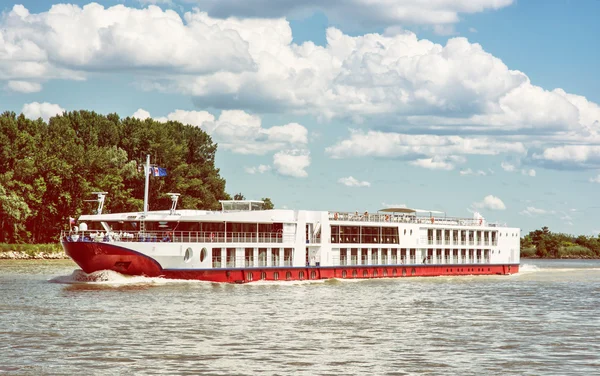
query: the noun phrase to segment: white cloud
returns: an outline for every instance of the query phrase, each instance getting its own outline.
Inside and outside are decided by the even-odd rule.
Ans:
[[[600,144],[600,106],[581,96],[568,93],[561,89],[547,90],[532,84],[524,73],[510,69],[499,59],[465,38],[451,38],[442,46],[395,26],[382,34],[348,35],[333,27],[326,31],[327,45],[320,47],[311,42],[295,45],[289,22],[282,18],[215,18],[197,10],[180,15],[174,11],[151,6],[141,10],[120,5],[107,8],[93,2],[85,6],[62,4],[52,6],[48,12],[32,14],[21,4],[0,16],[0,81],[31,82],[30,90],[40,88],[43,81],[57,79],[83,79],[97,71],[131,73],[140,88],[191,95],[198,106],[228,110],[232,108],[314,115],[323,120],[337,117],[376,125],[381,130],[399,123],[410,134],[465,134],[474,130],[480,135],[492,134],[501,145],[521,145],[519,155],[527,149],[541,150],[533,156],[533,161],[547,167],[577,167],[594,168],[600,166],[600,153],[590,150]],[[262,2],[234,2],[230,0],[204,4],[216,17],[231,14],[278,17],[293,11],[317,7],[334,15],[367,24],[371,21],[380,26],[414,23],[451,28],[461,14],[500,8],[511,4],[513,0],[439,1],[344,0],[321,5],[316,2],[270,2],[268,7],[256,6]],[[279,132],[278,128],[260,132],[260,139],[281,140],[282,134],[302,139],[302,128],[289,125]],[[258,153],[254,143],[245,149],[236,144],[230,147],[245,153]],[[245,120],[236,115],[233,127],[221,126],[223,131],[238,129]],[[565,148],[591,148],[580,157]],[[414,161],[435,158],[431,153],[409,158]],[[491,145],[496,154],[514,152]],[[242,130],[249,131],[254,123],[249,117]]]
[[[258,166],[246,167],[245,166],[245,171],[250,174],[258,174],[256,173],[262,174],[271,170],[272,167],[268,165],[264,165],[262,164]]]
[[[467,170],[462,170],[458,173],[462,176],[474,175],[477,176],[486,176],[487,174],[487,172],[480,170],[475,171],[470,168],[465,169]],[[490,170],[490,174],[493,174],[493,171]]]
[[[41,91],[42,87],[40,83],[25,81],[14,81],[10,80],[12,81],[8,81],[7,86],[8,89],[16,92],[27,93],[33,93]]]
[[[507,162],[502,162],[501,164],[501,168],[505,171],[509,172],[513,172],[516,170],[516,166]]]
[[[535,177],[536,175],[536,171],[533,169],[522,169],[521,171],[522,175],[530,176],[531,177]]]
[[[169,121],[178,121],[184,124],[193,125],[193,126],[205,128],[204,130],[212,132],[214,129],[215,116],[210,113],[206,111],[189,111],[177,109],[170,113],[165,117],[156,118],[156,120],[164,122]]]
[[[136,118],[140,120],[145,120],[151,117],[149,112],[145,110],[140,108],[141,109],[136,110],[132,116],[134,118]]]
[[[342,184],[349,187],[370,187],[371,183],[367,181],[360,181],[358,180],[352,176],[347,176],[349,177],[343,177],[339,179],[338,178],[338,183]]]
[[[486,195],[482,201],[473,203],[472,206],[478,209],[501,210],[505,210],[506,206],[505,205],[501,199],[495,196],[491,195]]]
[[[158,117],[154,119],[161,122],[172,121],[177,121],[202,128],[218,142],[220,147],[241,154],[263,154],[292,147],[304,148],[308,142],[308,132],[305,127],[297,123],[293,123],[267,128],[262,128],[262,121],[259,116],[247,113],[241,110],[223,110],[218,118],[206,111],[188,111],[178,109],[164,117]],[[150,116],[149,112],[139,108],[133,116],[142,120]]]
[[[524,210],[520,212],[519,213],[519,214],[528,216],[532,217],[536,216],[553,214],[556,212],[554,211],[550,211],[530,206]]]
[[[476,33],[479,31],[475,28],[471,27],[467,30],[472,33]]]
[[[95,2],[81,7],[69,4],[55,4],[46,12],[31,14],[23,5],[16,5],[0,18],[0,70],[0,79],[69,77],[75,74],[80,78],[82,72],[91,72],[105,70],[135,70],[147,72],[155,70],[171,73],[197,74],[220,71],[240,72],[254,69],[254,62],[249,53],[247,44],[238,33],[211,22],[206,23],[202,16],[194,17],[187,13],[184,21],[175,11],[162,9],[152,5],[145,9],[132,8],[121,5],[105,8]]]
[[[455,165],[467,162],[465,156],[474,155],[496,155],[502,153],[523,154],[527,151],[521,142],[502,142],[496,139],[484,137],[472,137],[425,135],[414,135],[374,131],[365,132],[357,130],[351,130],[350,137],[326,148],[326,154],[335,159],[359,157],[401,158],[411,161],[412,165],[432,169],[453,170]]]
[[[305,170],[311,163],[309,151],[295,150],[290,151],[281,151],[274,154],[273,159],[273,166],[276,172],[281,175],[301,178],[309,176]]]
[[[32,120],[36,120],[40,118],[47,122],[52,117],[61,114],[67,110],[64,109],[57,104],[53,104],[46,102],[41,103],[37,102],[33,102],[24,105],[21,111],[25,117]]]
[[[162,4],[169,5],[173,5],[173,0],[138,0],[136,1],[143,5],[150,5],[148,4],[157,5]]]
[[[455,167],[455,163],[461,163],[465,160],[455,156],[441,157],[436,156],[432,158],[427,158],[417,159],[409,163],[415,166],[433,170],[453,170]]]
[[[286,1],[280,0],[275,2],[267,0],[246,1],[242,0],[194,0],[204,9],[208,9],[210,14],[219,17],[237,16],[246,17],[280,17],[318,10],[323,11],[333,22],[351,26],[383,26],[413,24],[440,25],[458,23],[460,13],[469,14],[502,8],[511,5],[514,0],[439,0],[435,1],[409,0],[398,1],[382,0],[344,0],[328,1],[300,0]]]
[[[589,181],[593,183],[600,183],[600,174],[595,177],[590,178]]]
[[[581,145],[566,145],[546,148],[541,154],[537,153],[533,155],[533,159],[536,160],[568,167],[600,168],[600,146],[596,145]]]

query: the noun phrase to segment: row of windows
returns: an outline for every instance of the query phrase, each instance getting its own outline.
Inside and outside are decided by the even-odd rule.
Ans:
[[[384,244],[399,244],[398,227],[366,226],[331,226],[331,243],[352,243],[375,244],[383,243]]]
[[[259,274],[255,272],[248,272],[246,276],[247,281],[254,281],[254,274]],[[285,275],[285,280],[292,280],[293,275],[291,271],[287,271]],[[305,275],[303,271],[299,271],[297,275],[298,280],[305,280]],[[316,271],[311,271],[309,275],[311,280],[317,279],[317,275]],[[280,279],[279,272],[273,272],[272,279],[276,281]],[[267,272],[260,272],[260,280],[267,280]]]
[[[225,248],[225,255],[222,248],[213,248],[212,253],[212,266],[215,268],[252,267],[271,266],[291,266],[293,258],[293,248],[273,248],[269,249],[265,248],[257,248],[255,257],[255,248],[245,248],[243,254],[238,256],[236,248]]]
[[[267,272],[250,272],[252,271],[246,273],[246,281],[253,281],[255,275],[261,279],[259,280],[267,280]],[[285,275],[285,280],[292,280],[292,279],[296,273],[298,280],[305,280],[305,275],[304,271],[294,272],[288,271]],[[342,270],[341,274],[341,278],[349,278],[349,274],[353,278],[359,278],[359,272],[356,268],[350,271],[350,274],[348,270]],[[374,278],[379,277],[379,272],[376,268],[371,274],[369,270],[365,269],[360,273],[361,277],[366,278],[372,277]],[[466,272],[470,273],[473,272],[485,272],[485,268],[467,268]],[[309,277],[311,280],[318,279],[317,271],[311,271]],[[381,272],[381,277],[388,277],[390,273],[386,267]],[[276,281],[280,279],[279,272],[273,272],[272,279]],[[391,276],[396,277],[398,276],[398,269],[395,268],[391,270]],[[407,268],[402,268],[400,272],[403,277],[407,276],[408,274]],[[416,268],[410,268],[410,276],[416,276]],[[457,268],[456,272],[461,273],[465,273],[465,268]],[[453,268],[446,268],[446,273],[454,273]],[[487,268],[487,272],[490,272],[491,268]]]

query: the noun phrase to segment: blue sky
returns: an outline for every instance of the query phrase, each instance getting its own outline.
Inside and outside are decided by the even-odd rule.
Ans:
[[[340,0],[324,6],[313,0],[280,1],[258,0],[142,0],[85,2],[22,1],[17,3],[1,0],[0,9],[0,101],[2,109],[46,118],[63,110],[84,109],[129,116],[179,120],[205,129],[220,144],[216,160],[230,193],[242,192],[247,198],[271,197],[278,207],[339,211],[374,211],[390,204],[445,211],[451,216],[468,216],[479,210],[488,220],[506,222],[527,232],[545,225],[555,232],[597,234],[600,227],[595,200],[600,183],[600,79],[598,73],[600,25],[593,18],[600,13],[600,1],[439,0],[433,5],[415,0],[399,1]]]

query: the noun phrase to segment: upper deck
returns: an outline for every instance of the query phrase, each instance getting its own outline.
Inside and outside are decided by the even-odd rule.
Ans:
[[[476,226],[499,227],[507,227],[507,223],[495,222],[489,222],[475,212],[475,218],[447,217],[444,212],[402,208],[385,208],[376,213],[370,213],[366,212],[361,214],[357,212],[329,212],[329,221],[344,222],[364,222],[387,223],[397,223],[420,224],[456,226],[460,226],[471,227]],[[420,213],[430,215],[417,215]],[[444,214],[443,216],[438,214]]]

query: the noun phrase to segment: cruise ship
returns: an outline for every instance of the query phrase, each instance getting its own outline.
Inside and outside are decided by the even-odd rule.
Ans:
[[[489,222],[477,212],[470,218],[448,217],[443,212],[399,207],[388,207],[375,212],[312,211],[279,209],[263,210],[263,201],[233,200],[221,201],[221,211],[191,210],[177,210],[178,194],[171,194],[173,204],[169,210],[102,214],[105,192],[97,192],[99,204],[96,214],[80,216],[77,226],[61,235],[61,242],[67,254],[87,273],[103,270],[112,270],[123,274],[180,279],[192,279],[216,282],[245,283],[262,280],[273,281],[319,280],[333,278],[348,279],[470,275],[513,274],[519,271],[520,243],[520,229]]]
[[[220,211],[192,210],[177,210],[179,193],[170,193],[172,204],[168,211],[148,211],[149,172],[153,169],[148,155],[144,166],[145,176],[144,210],[140,212],[118,213],[102,213],[107,192],[96,192],[98,207],[95,214],[78,217],[79,224],[61,233],[61,243],[66,253],[87,273],[103,270],[112,270],[123,274],[176,279],[192,279],[216,282],[245,283],[262,280],[275,281],[376,278],[396,278],[423,276],[513,274],[519,271],[520,245],[520,230],[498,223],[490,223],[477,212],[470,218],[447,217],[443,212],[402,207],[388,207],[372,213],[272,209],[264,210],[262,201],[244,200],[223,200]]]

